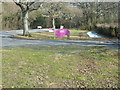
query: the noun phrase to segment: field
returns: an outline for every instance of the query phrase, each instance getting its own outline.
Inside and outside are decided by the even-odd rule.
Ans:
[[[82,88],[114,88],[118,87],[118,52],[105,47],[15,47],[13,48],[5,48],[1,50],[2,54],[2,64],[3,68],[2,69],[3,73],[2,74],[3,84],[3,88],[54,88],[66,88],[64,87],[73,88],[79,87]]]

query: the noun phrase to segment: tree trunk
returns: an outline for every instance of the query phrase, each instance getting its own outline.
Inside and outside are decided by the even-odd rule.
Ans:
[[[22,12],[22,16],[23,28],[23,35],[25,36],[29,36],[28,25],[28,11],[24,12]]]
[[[54,30],[54,40],[55,38],[55,19],[53,18],[52,22]]]
[[[55,30],[55,19],[54,17],[52,21],[53,27]]]

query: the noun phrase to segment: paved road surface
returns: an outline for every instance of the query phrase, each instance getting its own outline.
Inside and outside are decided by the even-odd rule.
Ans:
[[[101,46],[112,47],[116,49],[118,48],[118,40],[77,40],[71,41],[73,40],[65,41],[59,40],[61,41],[55,40],[27,40],[21,39],[9,38],[9,36],[13,35],[22,34],[22,30],[15,30],[13,31],[0,31],[0,37],[2,41],[0,45],[4,48],[5,47],[11,47],[26,46]],[[38,29],[33,29],[35,30],[30,30],[30,32],[38,32],[46,30],[47,32],[47,29],[40,29],[42,30]]]

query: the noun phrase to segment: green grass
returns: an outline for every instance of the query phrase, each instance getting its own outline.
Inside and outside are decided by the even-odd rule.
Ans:
[[[52,32],[39,32],[31,33],[31,36],[33,37],[28,37],[20,35],[12,36],[12,38],[16,38],[27,39],[34,39],[45,40],[75,40],[88,39],[93,39],[91,38],[87,35],[87,32],[89,31],[85,30],[69,30],[70,32],[70,39],[67,39],[67,36],[63,37],[65,38],[60,39],[59,37],[55,37],[55,39],[54,38],[54,33]]]
[[[73,35],[78,36],[79,34],[80,33],[84,33],[85,34],[89,31],[85,30],[68,30],[72,33],[70,34]]]
[[[108,88],[117,87],[118,81],[118,58],[117,51],[112,51],[108,49],[110,48],[100,47],[20,47],[16,48],[7,48],[2,50],[3,70],[3,74],[2,72],[3,78],[3,88],[14,88],[12,87],[19,88],[34,88],[32,87],[41,88],[53,88],[66,87],[73,88],[77,87],[86,88],[84,87],[91,88]]]
[[[117,38],[106,38],[108,37],[104,38],[105,37],[101,38],[92,38],[87,35],[88,30],[74,30],[70,29],[69,32],[70,30],[70,37],[71,38],[67,39],[67,36],[66,36],[61,39],[59,37],[55,37],[54,39],[54,33],[52,32],[39,32],[31,33],[31,37],[23,36],[24,35],[19,35],[11,36],[11,38],[27,39],[31,39],[35,40],[33,39],[38,40],[109,40],[114,39],[112,40],[117,40]]]

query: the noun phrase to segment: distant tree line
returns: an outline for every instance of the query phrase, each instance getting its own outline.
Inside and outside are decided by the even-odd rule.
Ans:
[[[113,27],[118,23],[118,3],[112,2],[98,2],[85,2],[79,3],[81,2],[76,2],[74,3],[45,3],[43,4],[43,8],[38,9],[38,10],[33,12],[29,14],[29,28],[37,28],[38,25],[42,26],[44,28],[48,28],[52,27],[59,28],[61,24],[62,25],[66,28],[70,29],[72,28],[80,30],[81,29],[93,30],[97,31],[101,32],[105,32],[109,33],[109,29],[108,32],[102,25],[102,29],[98,30],[97,29],[97,24],[107,24],[114,25],[109,28],[117,28],[117,29],[115,29],[118,34],[118,31],[118,26]],[[22,19],[20,15],[21,15],[20,9],[17,10],[12,12],[13,13],[4,14],[3,17],[3,29],[22,29]],[[3,4],[4,6],[7,4]],[[112,31],[112,30],[110,32],[114,33]],[[112,35],[115,36],[117,35]],[[96,30],[94,29],[96,28]],[[9,11],[9,8],[8,9]]]

